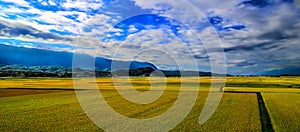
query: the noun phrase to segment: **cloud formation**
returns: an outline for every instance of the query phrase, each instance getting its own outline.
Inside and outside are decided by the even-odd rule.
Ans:
[[[186,64],[185,69],[189,69],[189,62],[197,61],[198,66],[208,71],[211,62],[219,63],[221,51],[225,51],[229,73],[235,74],[248,72],[249,73],[258,72],[266,70],[283,69],[293,67],[300,64],[299,55],[300,45],[299,47],[300,38],[299,34],[300,28],[300,8],[291,0],[234,0],[227,2],[220,0],[205,1],[195,0],[187,0],[191,4],[184,5],[174,0],[81,0],[67,0],[63,1],[49,0],[36,0],[28,1],[20,0],[16,1],[10,0],[1,0],[0,5],[0,39],[3,44],[53,50],[60,50],[72,52],[76,47],[78,51],[86,54],[95,55],[122,60],[131,60],[148,61],[157,65],[165,69],[176,67],[175,60],[179,63]],[[216,45],[221,42],[216,37],[216,32],[222,43],[223,47]],[[202,13],[197,16],[193,15],[200,11]]]

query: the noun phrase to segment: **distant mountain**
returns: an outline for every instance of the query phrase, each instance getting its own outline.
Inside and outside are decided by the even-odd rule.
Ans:
[[[163,72],[165,76],[210,76],[213,75],[209,72],[193,71],[177,71],[179,70],[171,71],[164,70],[161,72]]]
[[[0,44],[0,64],[3,65],[7,65],[32,66],[51,66],[58,67],[71,68],[72,67],[73,53],[66,52],[62,52],[46,50],[30,48],[18,47],[11,46],[5,45]],[[152,64],[147,62],[129,61],[122,61],[112,60],[100,57],[94,58],[92,56],[81,54],[77,54],[77,57],[83,60],[88,60],[95,61],[95,66],[96,70],[119,70],[124,69],[124,70],[133,69],[143,68],[150,67],[156,70],[158,69]],[[79,65],[81,69],[87,68],[88,70],[89,66],[90,65],[84,63]],[[111,66],[112,62],[114,65],[113,69]]]
[[[279,69],[271,70],[259,72],[246,73],[242,74],[234,74],[234,76],[300,76],[300,68],[292,67],[288,68]]]
[[[117,70],[111,71],[95,70],[89,70],[77,68],[72,69],[72,68],[61,67],[53,66],[31,66],[11,65],[4,65],[0,64],[0,77],[95,77],[93,76],[100,77],[123,76],[151,76],[149,75],[153,73],[151,72],[158,71],[150,67],[141,68],[126,70]]]
[[[94,74],[98,77],[121,76],[151,76],[163,76],[169,77],[190,76],[209,76],[213,75],[209,72],[193,71],[176,71],[160,70],[156,68],[153,64],[147,62],[129,61],[124,61],[112,60],[100,57],[94,58],[92,56],[81,54],[76,54],[77,57],[82,60],[90,60],[90,62],[95,62],[95,71],[91,70],[90,65],[83,63],[79,63],[77,66],[79,67],[72,67],[73,53],[66,52],[62,52],[46,50],[30,48],[18,47],[3,45],[0,44],[0,50],[3,52],[0,52],[0,76],[5,77],[5,76],[20,77],[72,77],[72,74],[82,76],[93,76]],[[112,63],[115,66],[111,67]],[[213,74],[215,75],[221,75],[219,74]],[[72,68],[74,71],[73,73]]]
[[[279,69],[274,70],[266,71],[258,73],[256,73],[256,75],[265,76],[299,76],[300,74],[300,68],[296,68],[295,67],[291,68]]]

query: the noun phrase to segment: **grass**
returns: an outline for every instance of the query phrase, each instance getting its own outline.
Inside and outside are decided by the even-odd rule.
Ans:
[[[228,77],[224,95],[214,115],[203,125],[198,125],[199,116],[204,105],[212,79],[208,77],[194,78],[168,78],[164,80],[161,78],[144,78],[131,78],[128,80],[125,78],[97,78],[96,81],[102,94],[110,106],[119,113],[131,118],[145,119],[158,116],[167,111],[174,103],[177,98],[182,81],[184,85],[183,89],[185,93],[191,92],[200,91],[195,105],[188,116],[171,131],[260,131],[264,128],[262,128],[260,108],[257,93],[261,92],[266,105],[267,111],[271,118],[271,122],[275,130],[281,131],[298,130],[300,129],[298,125],[300,112],[298,111],[300,95],[300,89],[297,87],[300,81],[300,77],[283,77],[279,78],[265,77]],[[80,106],[75,94],[72,90],[74,86],[72,79],[68,78],[63,79],[57,78],[2,78],[0,82],[0,131],[102,131],[89,119]],[[151,88],[159,92],[164,86],[166,90],[159,99],[149,104],[138,104],[125,100],[115,89],[118,87],[124,90],[129,89],[129,86],[134,88],[141,92],[146,92]],[[77,79],[79,83],[84,82],[88,82],[85,89],[94,84],[92,79]],[[200,85],[200,89],[196,86]]]
[[[0,88],[41,88],[50,89],[54,88],[69,89],[73,89],[73,80],[70,78],[66,79],[62,78],[2,78],[0,81]]]
[[[77,131],[90,130],[88,131],[100,130],[94,123],[87,118],[80,106],[75,95],[73,91],[67,92],[61,92],[42,94],[28,95],[20,96],[4,97],[0,98],[0,114],[0,131]]]
[[[4,97],[17,96],[27,95],[36,94],[49,93],[56,92],[67,91],[65,90],[47,90],[43,89],[39,90],[25,89],[17,88],[19,89],[6,89],[2,88],[1,90],[0,88],[0,97]]]
[[[163,113],[171,107],[176,99],[178,95],[178,91],[165,91],[163,95],[157,100],[156,101],[149,104],[137,104],[129,101],[123,98],[117,91],[113,90],[106,91],[101,90],[104,97],[108,103],[115,111],[128,117],[133,118],[144,119],[153,117],[158,116]]]
[[[198,124],[199,116],[205,100],[203,99],[198,99],[196,104],[189,115],[187,116],[183,122],[173,129],[173,131],[261,131],[261,125],[259,116],[259,112],[257,103],[256,94],[250,93],[234,94],[236,93],[224,93],[222,100],[215,113],[205,124],[201,125]],[[201,96],[204,98],[206,97]]]
[[[226,80],[226,86],[229,87],[244,87],[261,88],[300,88],[300,77],[261,77],[228,77]]]
[[[0,116],[0,131],[10,130],[11,131],[59,131],[63,130],[68,131],[80,130],[89,131],[102,131],[97,126],[93,124],[84,113],[76,99],[74,92],[70,91],[65,92],[61,92],[41,94],[5,97],[0,98],[1,115]],[[186,130],[184,131],[193,130],[260,130],[259,114],[254,94],[239,94],[235,95],[231,93],[226,93],[215,115],[207,123],[202,126],[198,124],[199,113],[204,104],[207,94],[208,93],[200,93],[195,106],[192,111],[183,122],[176,127],[173,131]],[[161,98],[157,101],[148,105],[137,105],[127,101],[118,97],[118,93],[115,91],[104,91],[104,96],[112,107],[118,112],[131,118],[148,118],[160,115],[168,109],[176,99],[178,92],[174,91],[167,91],[166,95]],[[244,105],[237,105],[241,103]]]
[[[300,94],[296,93],[262,93],[263,97],[266,103],[266,106],[270,114],[271,120],[275,129],[279,131],[299,131],[300,129],[299,123],[300,121],[299,114],[300,116]]]
[[[208,77],[194,78],[168,78],[164,81],[160,78],[148,79],[150,78],[137,78],[133,77],[128,80],[125,78],[118,78],[114,79],[108,78],[100,78],[96,79],[96,81],[100,87],[106,89],[110,89],[116,86],[127,88],[129,84],[137,89],[140,88],[146,89],[150,87],[149,82],[158,86],[163,86],[167,81],[167,88],[172,87],[168,90],[174,90],[174,86],[176,87],[180,86],[181,82],[183,82],[185,86],[192,86],[199,85],[199,82],[201,82],[201,87],[209,87],[212,79]],[[273,90],[275,88],[287,88],[300,89],[300,77],[279,77],[281,78],[275,77],[226,77],[226,88],[267,88]],[[0,81],[0,88],[56,88],[73,89],[74,85],[73,84],[73,80],[70,78],[10,78],[2,78]],[[93,80],[89,79],[76,79],[82,81],[86,81],[93,82]],[[195,90],[190,88],[186,88],[184,89]]]

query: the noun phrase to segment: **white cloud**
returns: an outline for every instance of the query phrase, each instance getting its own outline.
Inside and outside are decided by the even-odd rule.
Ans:
[[[48,5],[49,4],[45,1],[44,0],[41,4],[44,6]]]
[[[133,32],[137,32],[138,30],[134,25],[130,25],[128,31],[128,32],[133,33]]]
[[[2,0],[2,1],[16,4],[20,6],[29,7],[29,3],[27,1],[23,0]]]
[[[63,2],[63,7],[67,8],[68,9],[75,8],[85,11],[89,11],[89,9],[98,9],[103,6],[103,5],[102,1],[98,1],[94,2],[96,1],[86,0],[67,0],[64,4]]]
[[[118,56],[118,59],[130,59],[135,56],[138,52],[145,52],[139,59],[144,59],[163,66],[170,61],[168,56],[158,58],[156,54],[163,56],[159,51],[163,51],[176,59],[187,60],[194,55],[200,65],[209,65],[206,52],[212,52],[210,55],[216,58],[211,60],[216,63],[221,63],[220,58],[220,47],[218,39],[215,32],[212,27],[208,27],[207,15],[212,16],[219,16],[224,18],[223,26],[230,26],[238,24],[244,24],[248,29],[240,30],[232,30],[229,32],[218,32],[222,41],[230,67],[235,67],[248,68],[252,66],[258,69],[270,69],[270,63],[273,61],[280,61],[295,60],[298,58],[299,44],[299,38],[300,22],[299,9],[296,9],[288,4],[275,4],[262,8],[243,6],[235,7],[241,0],[224,1],[220,0],[207,1],[195,0],[187,0],[192,4],[187,4],[174,0],[168,0],[164,1],[158,0],[134,0],[136,5],[144,9],[149,9],[154,13],[173,19],[173,18],[191,29],[179,28],[178,34],[185,40],[190,42],[188,47],[177,38],[171,35],[170,26],[160,26],[158,30],[153,30],[154,26],[150,25],[145,25],[146,29],[140,32],[134,25],[129,25],[128,33],[135,33],[128,36],[125,41],[120,41],[102,42],[104,49],[100,55],[111,57],[116,50],[126,56]],[[53,43],[65,43],[71,45],[76,45],[89,48],[97,48],[99,45],[99,39],[109,31],[116,33],[107,35],[106,37],[120,36],[124,29],[117,29],[113,27],[123,18],[121,17],[138,12],[144,12],[136,9],[129,13],[118,10],[105,9],[103,14],[96,14],[92,17],[89,11],[101,8],[104,6],[102,1],[68,0],[64,3],[62,8],[70,9],[75,8],[81,11],[44,11],[30,6],[29,3],[23,0],[3,0],[22,6],[30,7],[27,10],[11,6],[7,7],[1,7],[0,12],[0,21],[5,21],[14,26],[18,26],[17,22],[32,27],[39,31],[49,33],[49,29],[63,32],[67,31],[81,36],[76,43],[77,37],[60,35],[74,40],[71,42],[56,40],[43,40],[29,35],[19,36],[15,39],[30,41],[37,41]],[[6,18],[12,14],[21,14],[19,13],[38,14],[35,16],[17,15],[16,20],[10,20]],[[51,0],[41,4],[57,5]],[[70,15],[78,16],[75,20],[65,17]],[[84,53],[91,54],[90,50],[81,49]],[[134,5],[116,5],[130,8]],[[275,66],[279,68],[286,66],[282,64]],[[5,31],[0,31],[1,34],[8,35]],[[84,31],[83,28],[90,28],[90,31]],[[203,43],[197,40],[196,36],[201,39]],[[149,54],[151,58],[147,58],[145,53]],[[49,24],[42,24],[38,22],[44,22]],[[126,46],[120,45],[126,42]],[[252,64],[256,61],[258,65]],[[176,24],[172,20],[171,24]],[[203,27],[200,31],[198,27]],[[206,46],[202,45],[206,42]],[[153,51],[145,51],[148,49]]]
[[[101,49],[100,47],[101,52],[99,52],[99,56],[105,56],[117,60],[130,60],[147,61],[156,65],[169,65],[169,67],[173,65],[187,66],[193,65],[193,58],[192,54],[187,54],[184,52],[189,52],[189,47],[178,38],[172,32],[168,30],[156,29],[150,30],[143,30],[135,34],[129,35],[125,41],[119,41],[108,42],[102,43]],[[112,55],[117,54],[117,57]],[[194,68],[195,70],[195,65]],[[185,67],[180,67],[183,68]]]
[[[53,6],[56,6],[56,3],[51,0],[49,0],[48,3]]]

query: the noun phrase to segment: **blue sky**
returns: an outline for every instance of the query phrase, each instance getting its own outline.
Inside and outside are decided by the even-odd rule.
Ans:
[[[120,60],[131,60],[146,61],[154,64],[161,69],[192,69],[194,61],[200,70],[208,71],[211,64],[220,65],[225,61],[229,74],[244,73],[252,73],[273,70],[294,68],[299,66],[300,62],[299,56],[300,46],[300,7],[292,0],[233,0],[226,2],[222,0],[188,0],[184,2],[172,0],[53,0],[0,0],[0,44],[11,45],[21,47],[60,51],[77,52]],[[226,60],[221,56],[225,55]]]

